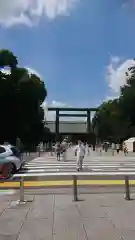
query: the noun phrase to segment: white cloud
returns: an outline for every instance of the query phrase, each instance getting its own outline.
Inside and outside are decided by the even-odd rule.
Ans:
[[[117,56],[111,56],[111,63],[114,64],[118,64],[119,63],[121,59]]]
[[[10,74],[10,69],[8,68],[2,68],[4,69],[0,69],[1,72],[7,75]]]
[[[24,67],[28,70],[29,74],[34,74],[40,78],[42,78],[39,72],[34,69],[28,67]]]
[[[135,0],[123,0],[122,6],[124,10],[125,9],[130,8],[135,6]]]
[[[119,96],[120,92],[120,87],[126,84],[127,77],[125,73],[128,72],[128,68],[132,66],[135,66],[135,61],[132,59],[127,59],[126,61],[122,62],[121,62],[120,58],[116,57],[112,57],[110,63],[107,68],[107,79],[108,85],[111,91],[111,94],[115,96]]]
[[[41,77],[41,76],[39,72],[34,69],[29,67],[25,67],[28,71],[29,74],[34,74],[38,76],[40,79]],[[10,68],[2,68],[4,69],[0,69],[0,71],[6,74],[10,74],[11,73]]]
[[[54,19],[56,16],[61,15],[68,15],[70,11],[75,5],[75,3],[79,0],[0,0],[0,24],[4,26],[8,27],[12,26],[16,24],[22,24],[30,26],[32,26],[38,22],[42,16],[46,16],[50,19]]]
[[[48,104],[47,101],[44,101],[42,105],[43,108],[45,112],[45,119],[48,121],[55,121],[56,116],[55,112],[51,111],[48,111],[48,107],[67,107],[67,105],[63,103],[54,101],[53,100],[51,104]]]

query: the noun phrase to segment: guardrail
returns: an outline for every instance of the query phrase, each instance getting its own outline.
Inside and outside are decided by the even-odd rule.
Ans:
[[[73,181],[73,193],[74,201],[76,201],[78,200],[77,187],[77,177],[82,176],[102,176],[100,177],[109,176],[107,177],[112,176],[116,177],[123,176],[123,180],[125,180],[125,198],[126,200],[130,200],[130,190],[129,181],[129,177],[134,176],[135,176],[135,172],[99,172],[72,172],[66,173],[68,172],[64,172],[60,173],[21,173],[13,175],[12,180],[18,178],[20,178],[20,202],[25,202],[24,195],[24,181],[26,177],[53,177],[51,176],[60,177],[66,177],[64,176],[70,177],[68,176],[72,177]]]

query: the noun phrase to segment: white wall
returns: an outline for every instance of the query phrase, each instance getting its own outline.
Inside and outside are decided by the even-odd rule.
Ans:
[[[59,132],[61,133],[65,132],[69,133],[67,132],[71,133],[69,132],[78,133],[86,133],[87,131],[87,123],[85,122],[79,122],[71,121],[73,122],[64,121],[60,121],[59,124]],[[51,131],[51,132],[55,132],[55,122],[49,121],[47,122],[48,124],[47,128],[48,127],[49,127]]]
[[[133,152],[133,142],[128,141],[130,142],[126,141],[125,142],[129,152]]]

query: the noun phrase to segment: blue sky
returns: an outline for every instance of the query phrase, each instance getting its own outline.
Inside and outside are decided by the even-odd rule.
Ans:
[[[134,50],[135,36],[134,26],[135,18],[135,8],[133,0],[126,1],[118,0],[65,0],[63,7],[62,11],[55,12],[53,4],[61,4],[64,0],[44,0],[44,9],[36,14],[36,22],[33,16],[31,18],[30,6],[32,10],[31,0],[28,0],[29,5],[23,7],[23,1],[15,0],[13,4],[16,4],[17,16],[14,7],[14,12],[11,5],[11,12],[3,5],[10,3],[4,0],[2,6],[5,12],[4,16],[1,8],[0,13],[0,47],[9,49],[17,55],[21,66],[25,66],[36,70],[42,77],[46,85],[48,92],[47,102],[64,103],[68,105],[82,107],[95,107],[104,100],[118,95],[120,86],[125,83],[125,78],[124,73],[129,65],[133,64],[132,60],[135,56],[135,48]],[[73,6],[68,6],[70,1],[75,1]],[[21,22],[19,18],[13,21],[20,13]],[[31,22],[31,27],[28,23],[28,17]],[[54,16],[49,16],[51,10]],[[45,9],[48,3],[49,10]],[[36,0],[38,5],[41,0]]]

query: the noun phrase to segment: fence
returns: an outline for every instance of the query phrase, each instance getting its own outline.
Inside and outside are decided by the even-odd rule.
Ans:
[[[61,172],[63,173],[21,173],[13,175],[12,179],[14,180],[17,178],[21,179],[20,180],[20,202],[25,202],[24,195],[24,182],[25,178],[29,177],[54,177],[52,176],[59,177],[72,177],[73,181],[73,193],[74,201],[76,201],[78,200],[77,177],[82,176],[98,176],[102,177],[106,176],[110,177],[109,176],[115,177],[115,179],[119,177],[119,176],[123,176],[123,180],[125,180],[125,198],[126,200],[130,200],[130,190],[129,181],[129,177],[134,176],[135,176],[135,172],[103,172],[105,173],[101,172],[96,173],[94,172],[71,172],[67,173]]]

